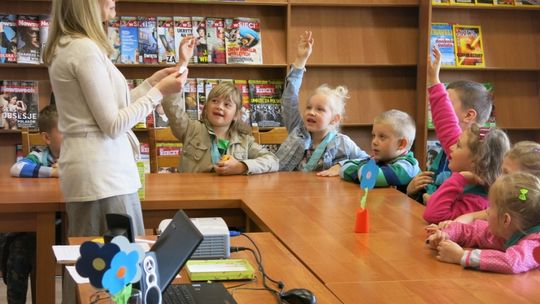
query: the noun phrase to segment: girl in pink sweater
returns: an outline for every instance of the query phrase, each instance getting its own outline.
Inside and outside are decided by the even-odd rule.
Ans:
[[[534,251],[538,251],[540,244],[540,179],[534,175],[519,172],[499,177],[490,189],[489,194],[491,205],[488,210],[488,216],[487,221],[477,220],[470,224],[455,222],[451,223],[441,231],[436,225],[427,226],[427,230],[430,234],[426,242],[429,247],[438,251],[437,259],[449,263],[461,264],[463,267],[502,273],[519,273],[539,268],[540,264],[534,257]],[[460,246],[476,249],[464,249]]]

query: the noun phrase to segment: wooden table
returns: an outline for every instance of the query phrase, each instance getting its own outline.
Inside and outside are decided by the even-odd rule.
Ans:
[[[270,233],[250,233],[249,235],[255,242],[259,248],[263,259],[263,264],[267,275],[274,279],[283,281],[286,290],[293,288],[308,288],[315,294],[319,303],[341,303],[313,274]],[[255,280],[251,282],[247,281],[232,281],[224,283],[226,287],[230,287],[245,283],[249,283],[238,288],[232,288],[228,290],[239,304],[246,303],[276,303],[276,299],[270,292],[266,291],[243,289],[244,288],[258,288],[262,287],[262,274],[257,270]],[[79,300],[81,304],[87,304],[89,299],[97,291],[89,284],[81,284],[78,286]],[[255,249],[253,245],[243,236],[239,236],[231,239],[231,246],[242,246]],[[257,265],[253,256],[250,252],[244,251],[231,254],[231,258],[247,258],[255,270]],[[189,282],[187,274],[183,269],[182,274],[183,282]],[[267,280],[267,284],[277,290],[276,286]],[[77,243],[80,243],[81,238],[73,239]],[[102,301],[103,304],[111,302]]]
[[[368,234],[357,234],[353,232],[354,218],[362,193],[357,185],[334,178],[318,177],[311,173],[294,172],[267,174],[252,176],[218,176],[211,174],[147,174],[146,189],[146,198],[142,203],[146,227],[157,227],[157,222],[163,218],[172,216],[177,209],[188,209],[190,216],[210,214],[216,210],[239,221],[245,220],[248,229],[270,232],[322,282],[330,288],[344,302],[353,303],[365,297],[384,302],[393,302],[405,299],[412,301],[442,297],[437,286],[449,287],[454,293],[451,299],[474,294],[471,299],[488,302],[493,292],[497,298],[512,301],[536,301],[540,296],[540,291],[529,283],[540,281],[540,272],[534,271],[520,275],[503,275],[466,270],[457,265],[438,262],[431,251],[424,247],[424,222],[422,218],[423,206],[409,199],[394,189],[377,189],[370,191],[368,200],[371,228]],[[41,218],[40,222],[45,231],[40,233],[38,244],[40,252],[46,250],[49,255],[38,257],[43,261],[50,261],[51,267],[45,267],[43,262],[38,261],[38,276],[42,277],[38,289],[46,285],[46,295],[54,295],[53,283],[46,280],[54,276],[54,268],[49,246],[53,243],[54,215],[50,209],[63,210],[62,199],[55,180],[0,179],[0,183],[5,187],[0,188],[0,217],[12,222],[1,226],[5,230],[17,227],[16,216]],[[393,292],[376,294],[364,290],[384,290],[388,288]],[[505,286],[499,289],[493,286]]]

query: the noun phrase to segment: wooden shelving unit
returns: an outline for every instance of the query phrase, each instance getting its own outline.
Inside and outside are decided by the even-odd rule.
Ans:
[[[321,84],[326,83],[332,86],[345,85],[349,88],[350,97],[342,127],[343,132],[350,135],[363,149],[370,151],[371,129],[374,116],[383,111],[394,108],[409,112],[417,121],[417,134],[414,150],[421,164],[425,163],[425,142],[435,135],[426,129],[426,61],[429,51],[430,22],[445,22],[482,25],[485,49],[486,69],[443,69],[441,77],[444,82],[463,79],[494,83],[497,125],[508,131],[512,141],[527,139],[540,141],[540,29],[540,8],[480,6],[433,6],[430,0],[263,0],[231,1],[124,0],[117,3],[117,15],[122,16],[188,16],[257,17],[261,19],[264,65],[190,65],[190,77],[249,79],[282,79],[287,75],[288,66],[294,59],[297,36],[305,30],[313,31],[316,43],[308,65],[300,95],[302,106],[309,92]],[[0,80],[23,79],[40,80],[40,106],[47,104],[50,93],[46,66],[3,64],[0,68]],[[25,14],[48,14],[51,0],[5,0],[0,2],[0,13]],[[2,133],[0,135],[0,170],[7,170],[14,159],[14,145],[20,140],[17,132]],[[132,79],[145,77],[164,66],[160,65],[117,65],[126,77]],[[148,139],[147,132],[136,132],[142,140]]]

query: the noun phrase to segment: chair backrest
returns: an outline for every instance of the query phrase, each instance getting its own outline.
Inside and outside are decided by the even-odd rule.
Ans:
[[[180,142],[172,133],[171,129],[169,127],[165,128],[149,128],[149,137],[150,159],[150,165],[151,173],[157,173],[159,167],[169,167],[178,168],[180,163],[181,156],[172,156],[158,155],[158,143],[178,143]]]
[[[275,127],[267,131],[260,131],[257,127],[253,127],[253,135],[255,139],[259,144],[272,145],[278,145],[284,142],[288,135],[287,129],[284,127]]]
[[[26,157],[31,150],[33,146],[45,146],[47,145],[44,141],[41,135],[41,133],[37,132],[32,132],[32,133],[27,129],[25,128],[21,130],[22,149],[23,157]]]

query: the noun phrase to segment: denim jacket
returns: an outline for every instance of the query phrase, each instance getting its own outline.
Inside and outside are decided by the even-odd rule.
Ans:
[[[288,137],[280,147],[276,154],[279,159],[279,171],[293,171],[299,169],[299,165],[304,157],[306,150],[310,148],[312,139],[310,133],[306,128],[303,120],[300,114],[299,103],[299,91],[301,86],[304,70],[292,66],[291,70],[286,80],[286,83],[282,97],[282,114],[285,125],[289,133]],[[350,159],[360,159],[369,157],[367,153],[361,149],[346,135],[338,133],[334,138],[327,146],[315,171],[325,170],[342,161]],[[322,161],[322,168],[319,166]]]

